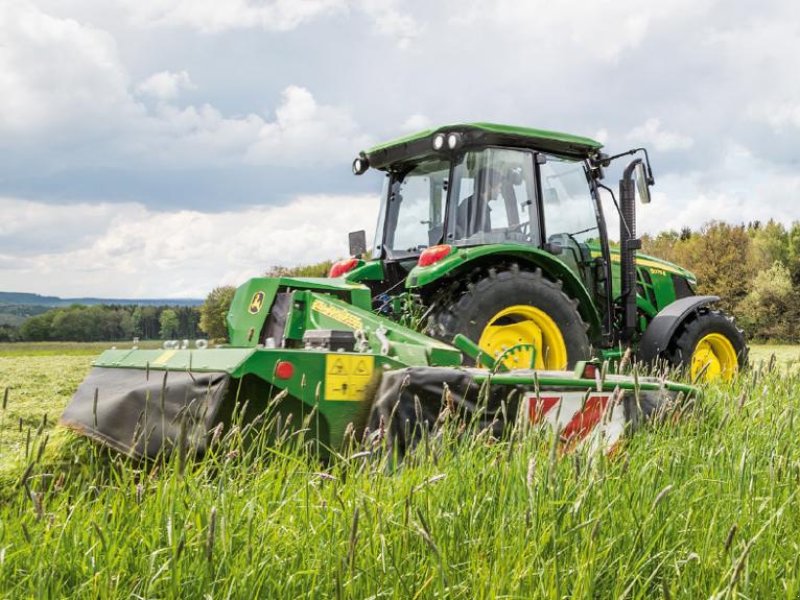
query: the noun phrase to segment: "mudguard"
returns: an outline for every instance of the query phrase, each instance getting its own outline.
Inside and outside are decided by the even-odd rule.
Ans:
[[[663,351],[667,349],[672,337],[683,322],[698,309],[719,300],[719,296],[692,296],[677,300],[664,308],[653,318],[643,335],[638,346],[637,355],[638,361],[650,363],[656,360]]]
[[[406,282],[407,289],[414,290],[430,285],[444,278],[453,279],[462,277],[472,269],[481,264],[488,266],[496,265],[504,262],[518,262],[521,267],[540,268],[547,276],[560,280],[567,295],[577,300],[579,304],[577,308],[583,319],[589,326],[592,337],[599,335],[601,328],[600,318],[590,294],[584,285],[565,263],[540,249],[515,243],[498,243],[480,246],[457,248],[448,256],[429,266],[423,267],[417,266],[412,269]]]

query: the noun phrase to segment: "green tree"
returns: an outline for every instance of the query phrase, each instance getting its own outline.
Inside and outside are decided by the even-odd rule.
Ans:
[[[713,294],[721,297],[720,305],[727,310],[732,310],[748,293],[755,274],[752,269],[750,238],[743,224],[736,226],[720,222],[710,222],[702,228],[699,235],[692,238],[685,266],[695,273],[698,279],[698,291],[703,294]]]
[[[752,337],[767,340],[791,342],[800,339],[797,323],[798,311],[797,307],[798,295],[796,290],[793,286],[789,269],[777,260],[769,269],[759,272],[754,279],[752,289],[740,304],[737,311],[740,317],[741,323]]]
[[[0,342],[11,342],[16,341],[20,338],[20,333],[18,328],[12,325],[3,323],[5,324],[0,324]]]
[[[794,285],[800,287],[800,222],[793,222],[787,236],[788,255],[786,264],[789,270]]]
[[[143,338],[145,337],[142,328],[142,307],[138,305],[133,308],[131,315],[131,326],[132,330],[131,335],[132,336]]]
[[[20,326],[20,335],[23,340],[30,341],[46,341],[52,339],[52,325],[56,312],[52,310],[28,319]]]
[[[160,328],[158,317],[158,309],[153,306],[142,306],[140,312],[140,325],[142,337],[144,339],[156,339]]]
[[[217,340],[226,340],[228,336],[226,317],[231,305],[236,288],[232,286],[222,286],[216,288],[209,293],[204,303],[200,308],[200,320],[199,325],[201,330],[205,332],[210,338]]]
[[[785,265],[788,264],[789,254],[789,234],[781,223],[771,220],[756,229],[755,228],[749,230],[751,241],[751,259],[753,263],[753,267],[756,272],[770,269],[777,261]]]
[[[179,320],[176,311],[170,308],[162,310],[159,318],[160,330],[160,335],[162,339],[172,339],[177,335],[179,327]]]

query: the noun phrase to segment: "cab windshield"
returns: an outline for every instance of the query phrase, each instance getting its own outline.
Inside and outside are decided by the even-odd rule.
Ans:
[[[454,167],[452,188],[450,195],[446,242],[457,245],[470,245],[507,242],[516,242],[540,245],[535,185],[533,155],[530,151],[491,148],[465,153]]]
[[[389,258],[402,258],[417,255],[427,247],[438,244],[469,245],[506,242],[516,242],[537,245],[541,243],[536,197],[533,153],[523,150],[490,148],[462,154],[452,166],[447,160],[427,160],[414,166],[404,173],[389,177],[383,196],[384,204],[379,222],[376,242],[382,238],[383,244],[376,243],[375,250]]]

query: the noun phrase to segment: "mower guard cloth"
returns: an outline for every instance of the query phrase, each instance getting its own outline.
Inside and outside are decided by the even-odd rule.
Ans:
[[[153,458],[163,452],[169,454],[176,445],[182,444],[192,452],[202,454],[206,447],[207,434],[214,426],[219,409],[229,384],[230,376],[220,372],[190,373],[183,371],[168,371],[95,367],[80,386],[61,418],[61,424],[121,452],[140,458]]]
[[[529,402],[538,396],[534,385],[514,385],[490,383],[482,394],[481,385],[474,380],[470,370],[438,367],[412,367],[384,373],[368,421],[369,432],[384,431],[387,437],[387,443],[401,456],[421,439],[424,431],[432,431],[445,409],[479,431],[490,428],[492,436],[499,438],[507,427],[514,423],[517,418],[529,414]],[[625,432],[632,432],[676,399],[678,394],[663,388],[650,391],[640,390],[638,396],[631,391],[623,392],[618,406],[609,406],[611,420],[617,422],[616,431],[604,431],[602,444],[609,450]],[[539,390],[539,397],[562,393],[583,397],[587,396],[588,389],[572,386],[548,386]],[[561,415],[564,420],[573,415]],[[572,418],[583,419],[583,414]],[[598,421],[596,425],[609,425]],[[516,371],[523,376],[526,371]]]

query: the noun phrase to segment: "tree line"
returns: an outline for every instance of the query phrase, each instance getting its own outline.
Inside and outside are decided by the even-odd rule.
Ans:
[[[800,343],[800,221],[788,227],[771,219],[765,223],[758,221],[736,225],[714,221],[707,223],[697,230],[687,228],[662,232],[655,236],[642,236],[643,252],[672,262],[693,272],[698,278],[697,293],[721,296],[720,306],[735,316],[751,340],[793,343]],[[136,337],[143,339],[194,339],[205,336],[223,342],[227,337],[226,316],[236,288],[222,285],[211,291],[201,307],[151,306],[76,305],[52,310],[29,318],[19,327],[0,323],[0,341],[28,340],[99,341],[127,340]],[[266,271],[265,276],[293,276],[318,277],[326,275],[332,263],[325,261],[317,264],[292,267],[273,266]]]
[[[200,307],[178,306],[96,305],[87,306],[75,304],[67,307],[59,307],[29,318],[18,327],[8,326],[0,327],[0,341],[107,341],[130,340],[136,337],[143,339],[194,339],[202,335],[199,328],[200,316]]]
[[[770,219],[765,223],[758,221],[736,225],[715,221],[709,222],[696,231],[686,228],[679,231],[667,231],[654,236],[643,236],[643,252],[675,263],[693,272],[698,278],[697,293],[721,296],[720,306],[736,317],[738,325],[744,328],[750,340],[792,343],[800,343],[800,221],[788,227]]]
[[[194,339],[206,337],[222,343],[228,336],[226,318],[235,290],[234,286],[221,286],[211,291],[201,307],[175,306],[98,305],[76,305],[51,309],[41,314],[30,317],[19,326],[0,322],[0,342],[17,341],[115,341],[130,340],[137,336],[141,340],[164,339]],[[333,261],[324,261],[316,264],[293,267],[273,266],[266,271],[265,277],[321,277],[327,275]]]

